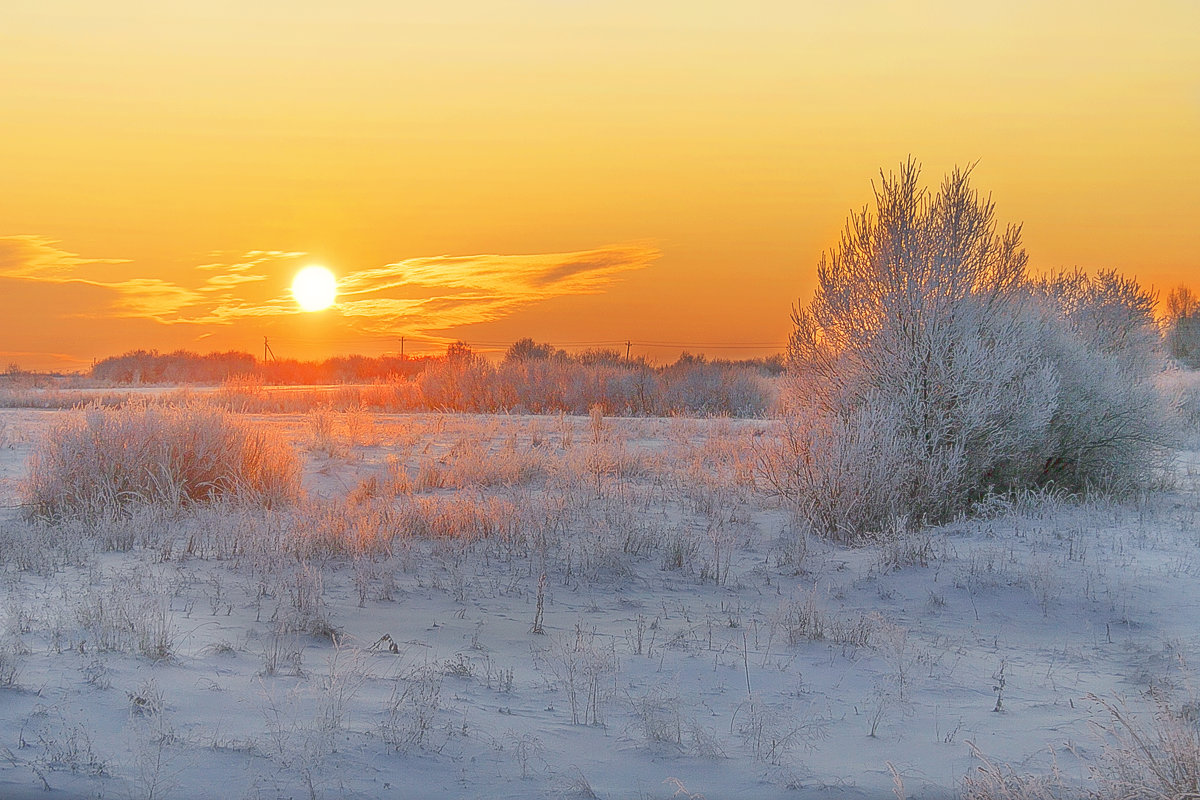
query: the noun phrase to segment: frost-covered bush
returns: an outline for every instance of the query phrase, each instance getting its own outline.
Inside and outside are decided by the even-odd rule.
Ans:
[[[824,413],[801,407],[793,408],[784,421],[782,447],[764,453],[760,466],[767,485],[794,504],[801,519],[822,534],[844,539],[854,539],[863,531],[880,531],[899,513],[898,502],[904,455],[895,427],[896,417],[872,399],[851,413],[843,414]]]
[[[1186,434],[1194,437],[1200,434],[1200,372],[1189,370],[1171,370],[1163,373],[1159,379],[1160,386],[1170,398],[1180,425]]]
[[[1168,424],[1168,403],[1154,382],[1163,365],[1153,313],[1154,297],[1134,281],[1107,270],[1092,277],[1076,271],[1051,276],[1035,282],[1033,292],[1046,304],[1048,319],[1038,353],[1052,368],[1058,385],[1054,410],[1044,446],[1045,458],[1040,472],[1031,476],[1033,482],[1052,482],[1073,490],[1096,486],[1118,493],[1150,484],[1161,471],[1173,435]]]
[[[1101,719],[1093,722],[1104,747],[1098,758],[1087,763],[1087,779],[1071,781],[1054,758],[1040,774],[1020,772],[1010,765],[993,762],[971,742],[967,742],[979,764],[966,775],[961,786],[960,800],[1128,800],[1139,798],[1183,800],[1200,796],[1200,727],[1197,723],[1198,709],[1195,700],[1174,705],[1155,692],[1153,713],[1138,717],[1121,700],[1111,700],[1088,694],[1087,699],[1098,705]]]
[[[197,404],[174,406],[131,404],[116,408],[88,407],[68,415],[53,425],[31,455],[25,500],[33,515],[46,518],[109,516],[120,513],[133,503],[177,507],[223,499],[243,500],[270,507],[294,500],[300,493],[300,462],[294,450],[274,433],[212,406]]]
[[[449,347],[444,361],[425,370],[416,380],[427,408],[438,410],[487,411],[493,405],[492,392],[494,381],[494,368],[462,342],[456,342]]]
[[[1107,741],[1102,762],[1094,772],[1101,785],[1100,798],[1200,798],[1200,707],[1195,700],[1174,705],[1165,697],[1156,697],[1154,713],[1149,721],[1135,717],[1123,703],[1106,700],[1093,695],[1088,698],[1099,703],[1110,718],[1099,726]]]
[[[663,369],[659,377],[660,389],[657,414],[683,413],[751,417],[764,415],[774,402],[768,379],[747,369],[739,369],[720,362],[711,362],[702,356],[693,356],[685,352],[675,363]]]
[[[1112,489],[1144,484],[1151,476],[1165,440],[1157,396],[1148,377],[1157,364],[1151,295],[1114,273],[1065,273],[1038,281],[1029,280],[1018,226],[998,230],[992,203],[969,187],[968,172],[955,169],[934,194],[919,186],[919,167],[910,160],[875,189],[875,207],[853,214],[838,246],[821,257],[817,289],[811,302],[794,310],[784,408],[790,426],[783,451],[768,460],[768,479],[796,501],[801,514],[821,533],[848,538],[883,533],[900,519],[912,524],[948,519],[988,494],[1049,482],[1075,489],[1097,484]]]
[[[531,413],[557,413],[586,414],[596,405],[609,415],[664,415],[682,413],[702,415],[763,416],[774,403],[774,388],[770,379],[748,364],[714,361],[684,353],[674,364],[656,368],[641,359],[629,361],[614,351],[589,351],[573,357],[523,339],[501,363],[495,365],[461,347],[451,356],[426,368],[417,380],[421,408],[484,412],[520,410]]]

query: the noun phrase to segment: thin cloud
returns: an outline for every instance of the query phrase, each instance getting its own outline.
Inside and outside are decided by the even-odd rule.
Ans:
[[[20,364],[24,362],[36,361],[48,364],[50,369],[77,370],[85,366],[89,363],[87,359],[75,354],[49,351],[21,350],[0,350],[0,359],[6,364]]]
[[[564,295],[601,293],[627,272],[646,268],[660,256],[658,249],[648,244],[631,244],[567,253],[520,255],[441,256],[411,259],[349,274],[339,281],[340,307],[344,314],[367,317],[368,329],[394,331],[397,327],[416,332],[430,332],[500,319],[525,306]],[[444,291],[412,302],[380,302],[382,295],[394,295],[417,289],[426,290],[432,288]]]
[[[114,316],[125,317],[148,317],[163,321],[169,321],[183,309],[202,301],[201,295],[171,282],[155,278],[135,278],[123,281],[111,282],[80,281],[117,292],[117,297],[112,306],[106,313]]]
[[[89,265],[129,263],[127,259],[83,257],[58,247],[55,240],[42,236],[19,235],[0,237],[0,277],[36,284],[82,285],[101,289],[97,299],[87,305],[56,309],[57,318],[109,319],[114,318],[145,318],[168,324],[188,323],[211,314],[227,304],[237,305],[230,290],[233,286],[266,280],[267,276],[246,274],[248,270],[266,266],[274,259],[296,257],[294,253],[255,251],[237,263],[201,265],[204,270],[222,269],[226,274],[209,276],[200,286],[192,287],[158,277],[133,277],[120,280],[100,280],[91,276]]]
[[[57,240],[37,235],[0,236],[0,277],[25,278],[35,280],[68,279],[76,275],[81,267],[91,264],[108,264],[125,263],[124,259],[96,258],[86,258],[57,247]]]
[[[269,251],[253,250],[239,257],[243,260],[232,263],[215,262],[195,266],[200,270],[219,270],[226,273],[235,272],[244,272],[280,261],[301,258],[308,254],[302,251]],[[209,255],[220,255],[220,253],[213,253]]]
[[[250,275],[233,273],[233,274],[216,275],[209,277],[206,281],[207,286],[201,287],[200,291],[213,291],[246,283],[258,282],[266,280],[269,277],[265,275]]]
[[[446,256],[416,258],[347,273],[339,278],[337,311],[363,333],[430,333],[500,319],[523,307],[563,295],[600,293],[626,273],[651,265],[660,255],[653,245],[635,244],[605,247],[592,250],[553,254]],[[254,302],[228,292],[220,299],[188,309],[178,320],[200,324],[231,324],[242,319],[287,316],[301,313],[288,293]],[[294,259],[298,253],[257,253],[250,262],[260,269],[273,259]],[[223,289],[250,281],[226,274]]]
[[[637,243],[563,253],[508,255],[439,256],[415,258],[349,272],[338,280],[339,297],[333,311],[345,333],[438,335],[459,327],[500,319],[522,308],[560,296],[601,293],[627,273],[647,267],[660,256],[652,245]],[[119,259],[86,258],[60,248],[54,240],[37,236],[0,237],[0,277],[39,284],[82,285],[101,290],[56,311],[58,318],[85,318],[94,320],[149,319],[166,325],[231,326],[242,320],[295,317],[303,314],[280,279],[295,271],[304,252],[255,250],[223,262],[204,263],[186,274],[191,280],[173,281],[158,277],[130,277],[119,280],[100,280],[90,274],[89,265],[124,263]]]
[[[420,313],[428,301],[419,299],[373,298],[339,303],[339,309],[345,316],[387,319],[395,319]]]

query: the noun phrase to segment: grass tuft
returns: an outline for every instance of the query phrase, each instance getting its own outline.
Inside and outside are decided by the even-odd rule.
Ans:
[[[24,500],[32,517],[55,520],[110,518],[127,515],[133,505],[147,505],[174,508],[231,499],[269,507],[290,503],[300,495],[300,461],[291,446],[262,426],[254,426],[221,409],[203,403],[172,406],[129,404],[114,409],[92,405],[72,413],[56,423],[32,453]]]

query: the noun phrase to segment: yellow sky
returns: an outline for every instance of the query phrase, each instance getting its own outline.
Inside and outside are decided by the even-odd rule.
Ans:
[[[1200,3],[591,2],[575,0],[443,3],[223,0],[4,2],[0,24],[0,357],[28,368],[76,368],[132,348],[260,351],[264,335],[280,357],[394,351],[405,334],[414,353],[422,340],[504,343],[526,335],[555,343],[615,341],[739,344],[784,343],[790,304],[812,291],[819,252],[833,244],[849,210],[870,200],[870,178],[913,154],[932,184],[952,165],[979,161],[973,182],[993,194],[1001,221],[1021,221],[1034,267],[1116,267],[1164,290],[1200,274]],[[308,263],[323,263],[345,279],[345,301],[326,313],[301,314],[286,291],[295,272]],[[692,347],[715,356],[755,356],[766,350]],[[641,347],[658,360],[674,358],[679,348]]]

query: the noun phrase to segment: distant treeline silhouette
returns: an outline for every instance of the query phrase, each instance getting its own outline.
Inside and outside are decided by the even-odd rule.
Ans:
[[[728,361],[685,353],[669,365],[653,365],[643,358],[627,359],[617,350],[595,349],[572,353],[524,338],[510,346],[499,364],[483,358],[462,341],[451,344],[444,355],[407,358],[396,356],[343,356],[316,362],[285,360],[262,361],[241,352],[212,353],[136,351],[98,361],[91,377],[115,383],[222,384],[219,395],[228,406],[241,411],[297,411],[326,399],[336,405],[359,405],[386,411],[443,410],[481,412],[584,413],[596,405],[610,414],[664,415],[673,413],[742,416],[763,416],[772,406],[777,392],[773,378],[783,371],[782,357]],[[263,391],[270,385],[321,385],[325,384],[370,384],[362,389],[348,389],[325,395]]]
[[[422,371],[434,358],[404,358],[397,356],[374,357],[358,355],[331,358],[323,361],[301,361],[289,359],[262,361],[248,353],[233,351],[202,354],[184,350],[161,354],[155,350],[137,350],[100,360],[92,367],[91,374],[93,378],[118,384],[192,384],[215,385],[237,378],[252,377],[265,384],[293,385],[367,382],[414,376]]]

